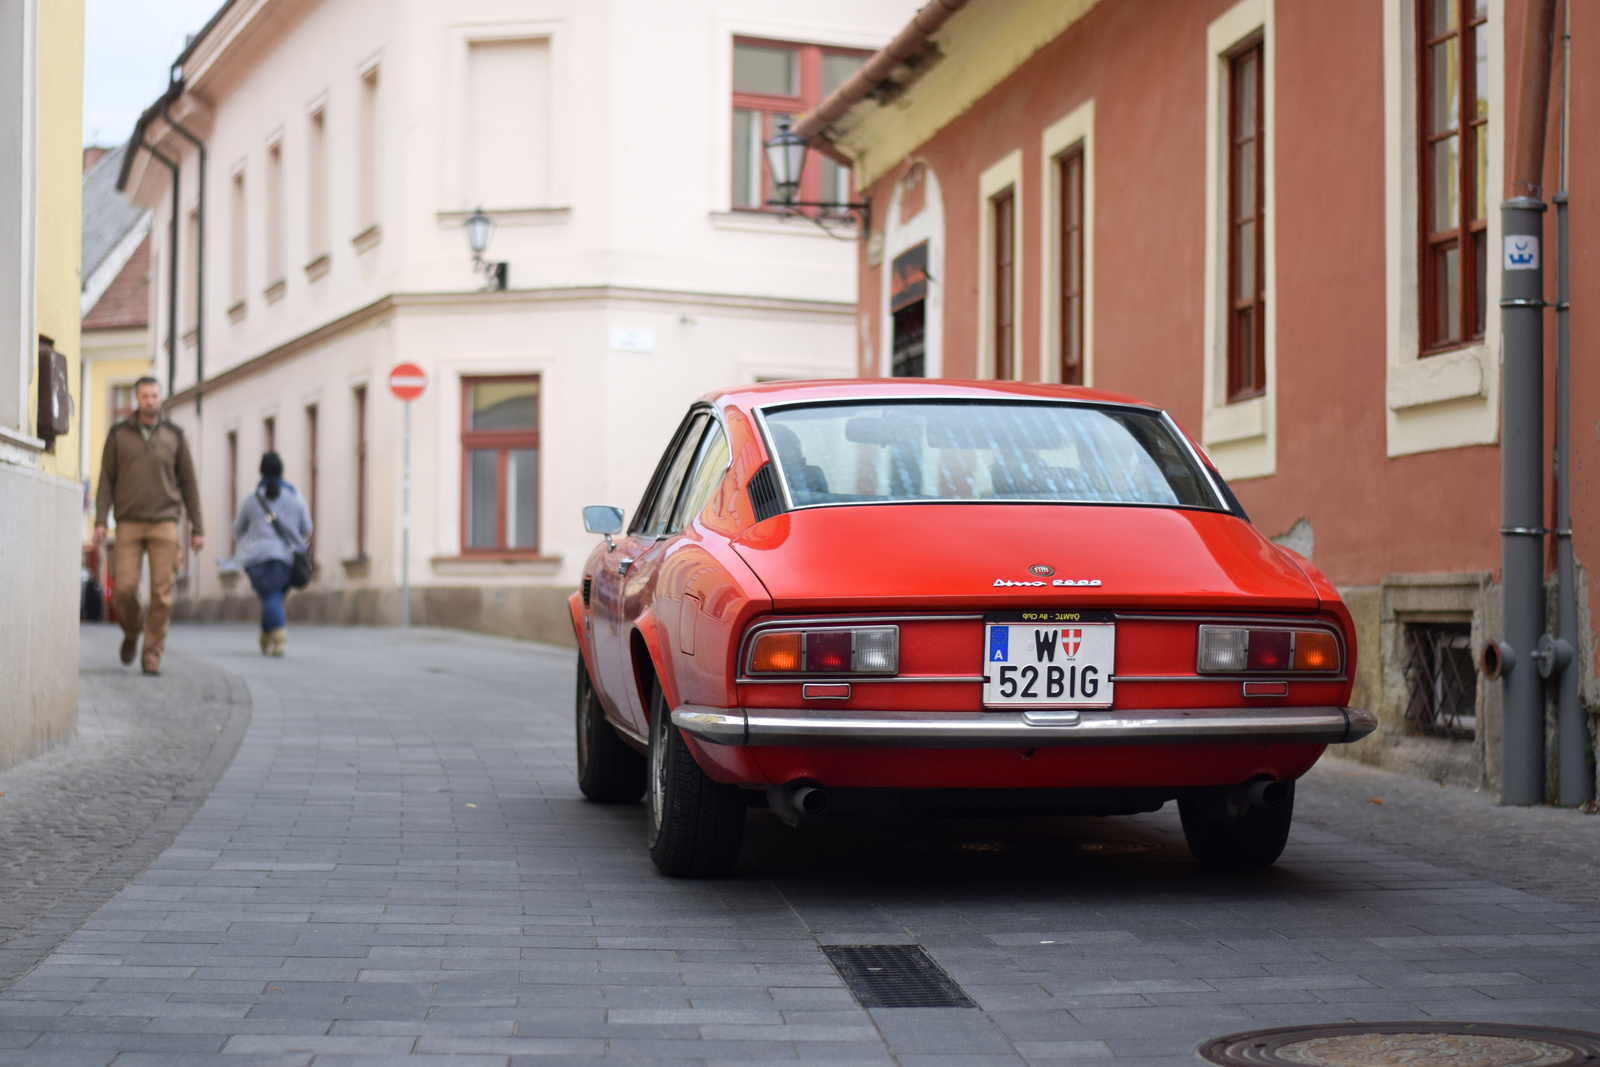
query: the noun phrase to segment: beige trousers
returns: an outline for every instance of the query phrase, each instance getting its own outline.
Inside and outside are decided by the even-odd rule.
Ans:
[[[112,556],[113,598],[120,623],[127,637],[137,637],[142,627],[145,634],[141,657],[143,669],[159,668],[171,613],[180,549],[177,522],[118,522]],[[142,610],[138,596],[144,554],[150,557],[151,601],[148,611]]]

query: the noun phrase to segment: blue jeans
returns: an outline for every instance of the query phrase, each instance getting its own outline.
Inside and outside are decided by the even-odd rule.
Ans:
[[[248,566],[245,570],[262,606],[262,631],[285,629],[286,624],[283,600],[290,587],[292,568],[290,563],[276,560],[268,560]]]

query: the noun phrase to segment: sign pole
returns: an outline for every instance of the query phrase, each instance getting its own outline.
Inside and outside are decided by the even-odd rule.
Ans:
[[[388,376],[391,393],[404,404],[403,466],[402,471],[402,537],[400,627],[409,628],[410,548],[411,431],[413,402],[424,393],[427,385],[427,375],[417,364],[403,363],[395,367]]]
[[[409,554],[410,530],[411,435],[411,425],[412,401],[408,400],[404,402],[404,429],[402,495],[402,527],[401,628],[409,628]]]

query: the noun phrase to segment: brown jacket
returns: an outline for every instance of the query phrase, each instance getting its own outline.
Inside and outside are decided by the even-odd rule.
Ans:
[[[193,535],[204,533],[195,468],[182,430],[167,420],[158,422],[147,443],[143,437],[135,415],[113,426],[104,446],[96,503],[96,525],[105,525],[108,513],[113,510],[118,521],[159,522],[179,520],[181,508],[187,509]]]

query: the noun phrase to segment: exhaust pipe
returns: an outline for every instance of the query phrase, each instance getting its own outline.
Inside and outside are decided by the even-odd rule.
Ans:
[[[1281,806],[1289,797],[1289,788],[1284,782],[1271,779],[1258,779],[1245,786],[1243,790],[1244,798],[1250,806],[1265,809]]]
[[[792,805],[799,811],[812,816],[820,815],[827,809],[829,800],[827,793],[824,789],[812,786],[800,786],[792,790],[790,797]]]

